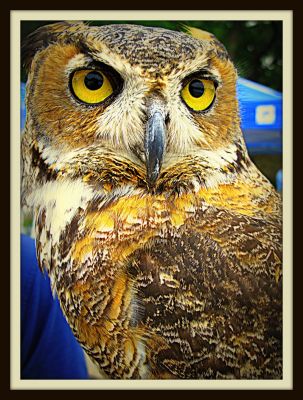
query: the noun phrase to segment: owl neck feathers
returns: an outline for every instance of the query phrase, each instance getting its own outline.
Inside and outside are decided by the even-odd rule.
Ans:
[[[183,193],[197,192],[201,188],[213,188],[221,184],[233,183],[236,175],[249,167],[250,163],[245,147],[239,142],[227,151],[215,152],[205,150],[189,156],[180,156],[167,162],[154,185],[149,188],[144,165],[112,151],[92,146],[89,150],[85,149],[59,154],[55,154],[40,147],[38,141],[33,141],[30,146],[29,165],[26,165],[27,175],[32,177],[40,185],[47,182],[65,179],[79,179],[96,189],[102,188],[108,191],[127,185],[146,193],[177,196]]]
[[[220,164],[217,159],[207,159],[198,154],[194,157],[183,157],[177,162],[172,163],[164,168],[154,186],[149,188],[145,177],[146,173],[142,166],[112,152],[101,150],[94,147],[90,153],[85,155],[81,153],[67,156],[52,164],[38,145],[37,142],[33,142],[31,150],[31,173],[27,173],[37,184],[37,190],[43,192],[43,186],[50,182],[65,183],[78,181],[83,183],[83,187],[91,189],[96,193],[101,193],[104,198],[114,202],[136,196],[150,198],[152,204],[152,200],[166,199],[168,202],[185,199],[190,206],[199,207],[201,202],[219,208],[233,208],[238,212],[253,216],[260,203],[270,214],[271,206],[267,206],[267,199],[271,198],[274,191],[272,187],[251,162],[241,141],[236,144],[236,152],[218,155],[225,161]],[[32,181],[28,183],[30,192],[33,186]],[[90,157],[91,163],[87,164],[87,157]],[[274,214],[278,210],[272,210]],[[204,152],[204,157],[208,154]]]

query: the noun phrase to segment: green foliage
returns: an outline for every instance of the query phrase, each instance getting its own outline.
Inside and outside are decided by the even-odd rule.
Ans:
[[[230,54],[238,70],[240,76],[263,84],[282,92],[282,21],[152,21],[148,21],[85,21],[92,25],[102,25],[122,23],[145,25],[146,26],[155,26],[173,30],[181,30],[181,22],[185,24],[211,32],[223,43]],[[40,26],[57,21],[23,21],[21,24],[21,37],[23,38]],[[22,79],[25,79],[24,71],[22,71]]]

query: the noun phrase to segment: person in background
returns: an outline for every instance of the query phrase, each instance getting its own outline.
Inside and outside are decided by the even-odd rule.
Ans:
[[[22,234],[21,237],[21,379],[89,379],[83,350],[78,343],[75,338],[61,311],[58,299],[53,297],[51,291],[49,278],[40,271],[37,263],[34,240],[30,237]]]

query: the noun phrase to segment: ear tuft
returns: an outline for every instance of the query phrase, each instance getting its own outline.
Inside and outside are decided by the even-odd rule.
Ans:
[[[189,25],[182,24],[182,28],[184,32],[197,39],[202,40],[211,40],[215,39],[215,36],[212,34],[206,31],[202,30],[198,28],[187,26]]]
[[[64,36],[65,32],[76,31],[83,28],[86,25],[81,21],[64,21],[60,22],[43,26],[39,28],[30,34],[23,40],[21,48],[21,54],[22,66],[24,66],[27,71],[29,70],[33,59],[36,53],[41,50],[45,48],[54,41],[60,36]]]

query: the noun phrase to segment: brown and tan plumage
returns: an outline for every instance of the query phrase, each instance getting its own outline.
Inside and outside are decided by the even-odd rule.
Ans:
[[[241,133],[235,87],[237,75],[234,66],[222,44],[211,34],[194,30],[184,33],[130,25],[87,26],[81,23],[65,23],[46,26],[33,33],[23,45],[23,58],[29,72],[27,87],[27,119],[22,141],[23,173],[22,204],[34,209],[37,253],[40,267],[47,271],[64,313],[76,337],[88,354],[110,378],[179,379],[278,379],[282,377],[282,309],[281,208],[279,195],[250,161]]]

